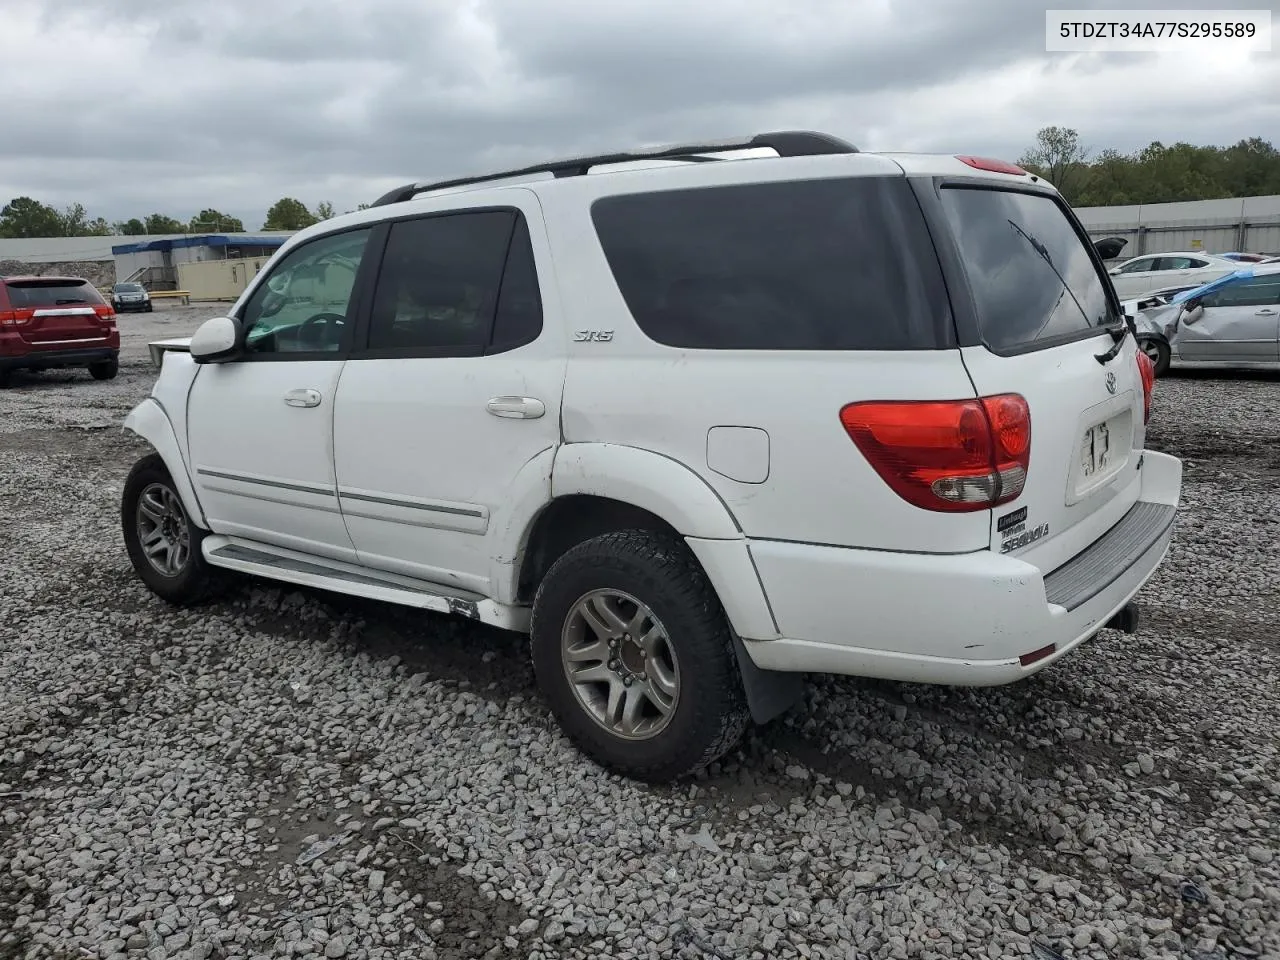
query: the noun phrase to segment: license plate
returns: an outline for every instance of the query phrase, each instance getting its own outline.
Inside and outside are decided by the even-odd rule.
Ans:
[[[1086,479],[1106,471],[1112,465],[1110,424],[1102,423],[1090,428],[1085,432],[1081,446],[1081,476]]]

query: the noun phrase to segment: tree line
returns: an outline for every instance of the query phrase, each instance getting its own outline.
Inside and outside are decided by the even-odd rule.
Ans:
[[[1271,142],[1257,137],[1244,139],[1229,147],[1199,146],[1180,141],[1169,145],[1156,141],[1130,154],[1107,148],[1097,153],[1082,143],[1076,129],[1051,126],[1038,131],[1035,145],[1020,158],[1020,165],[1052,183],[1074,207],[1126,205],[1270,195],[1280,195],[1280,152]]]
[[[1054,184],[1073,206],[1111,206],[1280,194],[1280,151],[1269,141],[1255,136],[1227,147],[1199,146],[1180,141],[1168,146],[1158,141],[1130,154],[1107,148],[1097,153],[1081,143],[1077,130],[1051,125],[1038,131],[1034,145],[1019,158],[1020,165]],[[245,232],[243,221],[212,208],[203,209],[185,221],[160,213],[110,223],[102,217],[91,218],[79,202],[62,210],[25,196],[14,198],[0,210],[0,237],[9,238]],[[295,197],[283,197],[268,209],[262,229],[296,231],[336,215],[332,204],[324,200],[311,209]]]
[[[78,237],[124,235],[130,236],[173,234],[226,233],[245,233],[244,221],[211,208],[205,208],[184,221],[163,213],[153,213],[144,217],[112,222],[100,217],[90,219],[83,205],[76,203],[62,210],[29,197],[12,198],[0,211],[0,238]],[[262,229],[296,231],[337,215],[331,202],[322,201],[311,210],[297,198],[284,197],[268,209]],[[356,209],[366,209],[369,204],[362,204]]]

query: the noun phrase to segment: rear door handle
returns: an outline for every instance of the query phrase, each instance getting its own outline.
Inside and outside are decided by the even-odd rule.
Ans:
[[[1262,316],[1269,316],[1276,315],[1276,311],[1271,309],[1265,308],[1257,311],[1257,315]]]
[[[320,405],[322,398],[320,393],[313,389],[300,388],[289,391],[284,396],[285,403],[291,406],[308,408]]]
[[[489,413],[502,418],[525,419],[533,419],[542,417],[546,412],[544,403],[536,398],[513,396],[503,396],[490,399],[486,406]]]

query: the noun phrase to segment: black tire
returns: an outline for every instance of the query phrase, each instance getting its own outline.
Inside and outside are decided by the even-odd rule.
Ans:
[[[1138,343],[1149,356],[1153,353],[1154,373],[1156,377],[1164,376],[1169,368],[1171,360],[1171,352],[1168,344],[1156,338],[1144,338]]]
[[[153,305],[149,302],[145,307],[145,312],[149,313],[153,312]]]
[[[119,370],[119,365],[118,358],[113,358],[96,362],[89,365],[88,369],[92,377],[96,380],[102,381],[114,379],[117,375]]]
[[[10,386],[11,380],[11,370],[6,368],[0,368],[0,389],[4,389]]]
[[[122,532],[129,557],[137,574],[153,593],[170,603],[179,606],[193,605],[209,599],[217,593],[224,581],[221,572],[207,563],[201,550],[202,543],[208,533],[194,524],[185,509],[181,509],[180,529],[185,530],[187,546],[186,558],[175,574],[167,575],[153,565],[144,551],[139,519],[141,501],[144,493],[162,488],[169,493],[180,508],[183,503],[169,472],[159,454],[151,454],[136,462],[126,479],[121,505]]]
[[[636,529],[606,534],[575,546],[556,561],[538,587],[532,610],[531,651],[538,686],[564,731],[580,750],[601,765],[635,779],[653,783],[668,782],[694,773],[722,756],[739,742],[750,719],[729,625],[714,589],[685,545],[671,537]],[[562,660],[563,638],[571,612],[586,595],[597,590],[619,590],[646,605],[665,630],[666,643],[678,664],[678,692],[665,727],[646,739],[627,739],[605,729],[580,701]]]

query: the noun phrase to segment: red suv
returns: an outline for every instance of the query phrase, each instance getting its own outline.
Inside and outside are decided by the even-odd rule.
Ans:
[[[80,277],[13,276],[0,278],[0,387],[6,386],[11,372],[16,369],[40,370],[57,367],[85,366],[96,380],[108,380],[117,376],[120,341],[115,312],[92,284]]]

